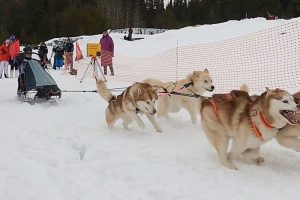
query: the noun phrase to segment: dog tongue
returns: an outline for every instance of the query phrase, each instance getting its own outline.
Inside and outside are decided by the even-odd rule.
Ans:
[[[295,124],[297,123],[297,119],[296,112],[290,111],[284,111],[283,113],[286,118],[287,119],[288,119],[290,123]]]

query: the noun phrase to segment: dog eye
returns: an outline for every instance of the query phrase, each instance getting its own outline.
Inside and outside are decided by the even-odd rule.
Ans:
[[[148,102],[146,103],[150,105],[150,102]]]
[[[284,103],[288,103],[288,101],[286,100],[281,101]]]
[[[208,83],[208,81],[206,80],[203,82]]]

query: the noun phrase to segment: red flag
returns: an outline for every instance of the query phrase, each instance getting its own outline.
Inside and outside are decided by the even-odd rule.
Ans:
[[[82,52],[78,43],[77,41],[76,43],[76,54],[75,61],[79,61],[79,60],[83,59],[83,57]]]

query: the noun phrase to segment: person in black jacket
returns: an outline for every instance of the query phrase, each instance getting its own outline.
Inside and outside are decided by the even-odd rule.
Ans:
[[[15,60],[15,64],[18,65],[19,72],[18,83],[17,95],[20,96],[21,94],[26,92],[25,78],[26,68],[29,66],[28,61],[32,59],[32,48],[29,44],[28,46],[24,47],[23,52],[25,53],[22,53],[16,56]]]
[[[38,50],[38,55],[40,59],[41,66],[44,68],[46,68],[46,64],[48,61],[47,55],[48,51],[48,49],[45,43],[43,42],[39,45]]]
[[[68,69],[72,70],[73,68],[73,55],[74,47],[73,43],[70,38],[67,38],[67,40],[65,44],[65,52],[66,62],[65,69],[70,70]]]
[[[130,41],[134,40],[132,39],[133,29],[130,27],[128,31],[128,36],[124,36],[124,39]]]

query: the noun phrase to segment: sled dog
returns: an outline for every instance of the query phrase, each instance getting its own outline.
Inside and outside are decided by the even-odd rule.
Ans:
[[[224,166],[231,169],[237,169],[232,161],[242,155],[247,159],[259,163],[263,162],[264,160],[259,154],[260,145],[276,137],[279,130],[288,124],[294,125],[296,123],[295,112],[297,110],[297,106],[292,95],[285,91],[280,89],[271,90],[267,88],[267,91],[263,93],[253,101],[246,91],[234,90],[227,94],[217,94],[207,99],[203,99],[200,112],[201,114],[201,125],[210,143],[213,145],[217,152],[219,159]],[[227,153],[229,139],[232,139],[232,145],[231,150]]]
[[[203,71],[195,71],[187,76],[185,79],[180,80],[176,82],[170,82],[164,83],[159,80],[155,79],[145,79],[144,82],[149,84],[153,86],[158,86],[158,92],[170,92],[174,91],[186,94],[192,94],[201,95],[207,91],[213,91],[214,87],[212,83],[212,79],[207,68]],[[182,108],[186,109],[189,113],[191,118],[192,123],[196,123],[197,119],[196,115],[199,113],[200,103],[198,98],[191,97],[178,95],[159,95],[158,102],[158,117],[169,117],[167,113],[174,112],[178,112]]]
[[[279,133],[276,138],[279,144],[287,148],[293,149],[294,150],[300,152],[300,92],[297,93],[293,95],[296,103],[298,104],[298,110],[296,114],[296,117],[298,121],[296,125],[288,125],[281,130],[280,129]]]
[[[119,118],[123,120],[123,127],[128,131],[128,125],[132,123],[133,119],[137,123],[140,128],[145,128],[145,124],[139,116],[138,113],[145,114],[154,127],[157,132],[163,132],[159,125],[157,121],[155,116],[156,112],[156,101],[158,98],[157,89],[148,84],[144,83],[135,83],[131,86],[126,89],[121,95],[115,96],[109,91],[104,81],[99,79],[96,83],[98,92],[102,98],[108,102],[109,104],[105,112],[107,125],[111,129]]]
[[[297,124],[293,125],[291,125],[289,124],[279,131],[276,137],[278,143],[282,146],[287,148],[292,149],[298,152],[300,152],[300,92],[293,94],[294,100],[295,101],[298,107],[298,110],[296,114]],[[247,85],[244,85],[239,89],[243,91],[249,92],[248,86]],[[253,100],[254,100],[258,97],[255,95],[253,95],[249,97]]]

